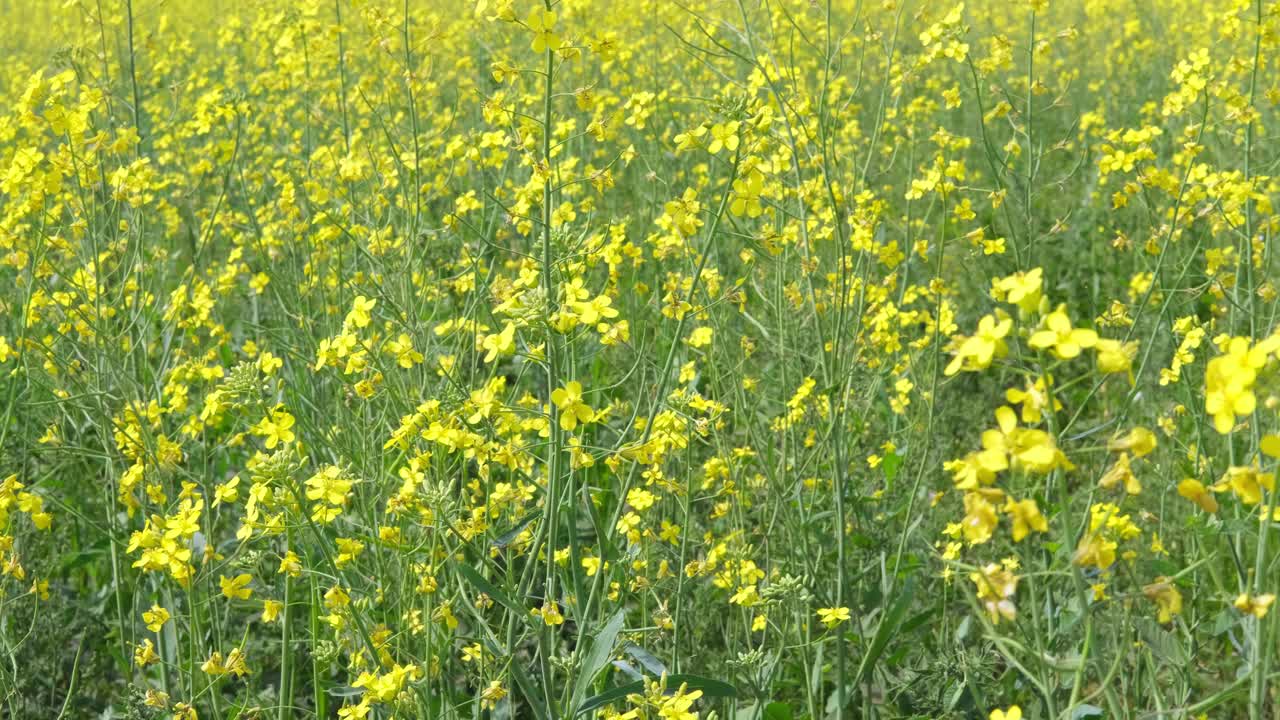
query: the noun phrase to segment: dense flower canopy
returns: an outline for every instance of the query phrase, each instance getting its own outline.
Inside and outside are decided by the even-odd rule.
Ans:
[[[449,0],[11,1],[0,15],[0,609],[0,714],[7,717],[671,719],[910,718],[1273,717],[1275,683],[1280,367],[1276,192],[1280,4],[1266,0],[966,0]]]

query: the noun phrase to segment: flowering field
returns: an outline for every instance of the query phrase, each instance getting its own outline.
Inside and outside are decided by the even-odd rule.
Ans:
[[[0,718],[574,720],[1274,718],[1280,710],[1276,467],[1280,452],[1280,217],[1274,209],[1280,121],[1280,3],[1272,0],[192,0],[9,0],[0,4],[0,640]]]

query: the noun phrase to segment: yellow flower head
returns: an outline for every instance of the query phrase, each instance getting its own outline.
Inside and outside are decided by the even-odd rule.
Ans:
[[[817,610],[817,614],[821,622],[829,629],[833,628],[849,620],[851,616],[849,608],[845,607],[836,607],[834,608],[822,608]]]

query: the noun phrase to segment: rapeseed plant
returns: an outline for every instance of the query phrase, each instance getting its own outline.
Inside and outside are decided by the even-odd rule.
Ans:
[[[1268,0],[1026,1],[466,0],[267,0],[246,4],[17,0],[6,5],[0,96],[0,715],[9,717],[264,718],[829,718],[1275,717],[1275,680],[1280,379],[1274,157],[1280,5]]]

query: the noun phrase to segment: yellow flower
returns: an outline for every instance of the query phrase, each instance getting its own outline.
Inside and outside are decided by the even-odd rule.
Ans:
[[[1051,351],[1053,355],[1059,359],[1070,359],[1079,355],[1083,349],[1094,347],[1098,340],[1096,332],[1090,329],[1074,328],[1064,305],[1060,305],[1055,311],[1046,316],[1042,323],[1042,329],[1032,334],[1027,343],[1033,348]]]
[[[330,523],[339,516],[347,503],[353,483],[336,465],[326,465],[305,481],[307,499],[316,501],[312,508],[311,517],[313,521],[323,524]]]
[[[1205,371],[1205,410],[1213,417],[1215,429],[1221,434],[1229,433],[1234,425],[1236,416],[1250,415],[1256,407],[1256,397],[1251,389],[1258,372],[1266,363],[1267,355],[1264,348],[1251,347],[1248,338],[1234,337],[1228,343],[1226,353],[1210,360]]]
[[[217,677],[227,674],[228,670],[224,661],[222,653],[215,651],[200,666],[202,671],[210,676]]]
[[[354,298],[352,309],[345,318],[344,325],[359,328],[367,327],[371,319],[370,312],[377,303],[377,299],[369,299],[361,295]]]
[[[351,685],[365,690],[365,697],[378,703],[390,703],[403,691],[408,681],[417,678],[419,672],[415,666],[395,664],[390,671],[379,675],[364,671]]]
[[[707,133],[707,129],[705,125],[699,125],[690,130],[678,134],[673,138],[676,143],[676,153],[690,150],[696,147],[700,144],[701,140]]]
[[[992,623],[999,623],[1002,619],[1013,620],[1016,616],[1016,608],[1013,601],[1017,589],[1018,579],[1010,570],[992,562],[980,570],[970,573],[970,580],[975,584],[977,594]]]
[[[339,585],[334,585],[326,591],[323,597],[326,608],[333,610],[345,608],[350,605],[351,600],[349,594]]]
[[[1029,314],[1033,312],[1039,307],[1043,288],[1043,272],[1041,268],[1035,268],[1027,272],[1019,272],[998,280],[993,280],[992,287],[992,294],[995,299],[1015,305],[1025,314]]]
[[[603,294],[586,301],[574,300],[569,303],[579,322],[586,325],[599,327],[604,319],[611,319],[618,316],[618,311],[612,307],[612,297]]]
[[[994,358],[1003,358],[1009,353],[1004,339],[1012,328],[1012,319],[999,310],[996,316],[986,315],[979,322],[977,330],[973,336],[960,338],[951,361],[944,370],[945,375],[952,376],[961,370],[974,371],[988,368]]]
[[[1252,596],[1248,593],[1242,593],[1235,600],[1233,604],[1237,609],[1243,613],[1249,614],[1259,619],[1264,618],[1275,600],[1275,595],[1270,593],[1257,596]]]
[[[499,681],[495,680],[490,682],[488,686],[481,692],[481,708],[490,710],[493,709],[499,701],[506,697],[507,691]]]
[[[1105,570],[1115,563],[1115,554],[1118,544],[1113,540],[1106,538],[1095,532],[1090,532],[1081,538],[1074,556],[1074,562],[1083,567],[1094,566]]]
[[[244,573],[233,578],[229,578],[224,575],[220,577],[219,582],[222,595],[229,599],[239,599],[243,600],[247,599],[251,596],[253,591],[248,586],[252,579],[250,574]]]
[[[651,492],[643,488],[633,488],[627,492],[626,500],[628,504],[639,511],[643,511],[649,508],[657,501],[658,497]]]
[[[1157,437],[1149,430],[1142,427],[1135,427],[1124,437],[1115,438],[1108,442],[1108,449],[1112,451],[1131,451],[1135,457],[1144,457],[1155,449],[1157,445]]]
[[[258,367],[265,375],[270,376],[274,374],[277,370],[281,368],[283,364],[283,360],[269,352],[264,352],[257,360]]]
[[[1114,564],[1119,541],[1134,538],[1141,534],[1141,530],[1130,519],[1129,515],[1121,515],[1117,506],[1110,503],[1097,503],[1092,506],[1088,531],[1080,538],[1073,560],[1078,565],[1083,567],[1092,565],[1104,570]]]
[[[674,226],[685,236],[691,235],[704,224],[700,216],[702,205],[697,199],[697,192],[692,188],[686,188],[680,198],[666,202],[664,206],[664,212]]]
[[[1182,610],[1182,596],[1169,577],[1161,576],[1154,583],[1144,586],[1143,592],[1146,597],[1157,604],[1158,614],[1157,620],[1162,624],[1171,622],[1173,617],[1180,614]]]
[[[962,523],[962,529],[965,540],[971,544],[981,544],[989,541],[998,522],[995,506],[985,497],[989,492],[998,497],[1002,493],[998,490],[967,492],[964,497],[964,506],[966,513]]]
[[[215,487],[213,507],[226,503],[227,504],[234,503],[239,499],[238,488],[241,481],[239,476],[236,475],[226,482]]]
[[[711,132],[712,138],[707,148],[710,153],[716,154],[722,149],[726,149],[732,152],[736,151],[739,145],[738,130],[741,124],[737,121],[731,121],[726,123],[712,125]]]
[[[1033,473],[1045,474],[1059,467],[1069,470],[1075,468],[1057,446],[1053,436],[1042,430],[1017,427],[1017,416],[1009,406],[1000,406],[995,412],[998,428],[984,431],[982,438],[984,453],[1001,453],[1007,455],[1010,467],[1023,468]]]
[[[143,703],[148,707],[162,710],[170,706],[170,699],[167,694],[150,687],[147,691]],[[175,712],[179,707],[175,706]]]
[[[1022,712],[1019,706],[1013,705],[1006,710],[996,709],[992,710],[989,716],[989,720],[1022,720]]]
[[[238,677],[242,677],[248,674],[249,670],[246,663],[246,657],[243,651],[239,648],[235,648],[228,653],[225,664],[226,670]]]
[[[369,715],[372,708],[371,701],[365,698],[355,705],[346,705],[339,710],[338,714],[339,720],[365,720]]]
[[[467,663],[482,662],[485,656],[484,648],[478,643],[474,643],[464,647],[462,651],[461,658],[462,662]]]
[[[565,620],[560,610],[558,603],[551,601],[546,601],[540,609],[535,609],[532,614],[540,616],[544,623],[549,626],[557,626],[563,624]]]
[[[566,431],[573,431],[579,423],[589,422],[594,416],[593,410],[583,402],[583,387],[578,381],[570,381],[564,387],[556,389],[551,395],[551,399],[560,411],[559,422],[561,428]]]
[[[1193,502],[1206,512],[1211,513],[1216,513],[1219,507],[1217,500],[1201,482],[1191,478],[1187,478],[1178,483],[1177,490],[1179,495]]]
[[[150,610],[144,612],[142,616],[148,630],[155,632],[159,632],[164,624],[172,617],[166,609],[157,605],[153,605]]]
[[[273,449],[280,444],[287,444],[294,441],[295,435],[292,429],[296,419],[281,406],[277,406],[265,417],[253,427],[253,432],[264,438],[264,445],[268,450]]]
[[[817,614],[821,622],[829,629],[833,628],[849,620],[851,616],[849,608],[845,607],[836,607],[834,608],[822,608],[817,610]]]
[[[1134,359],[1139,348],[1137,340],[1124,343],[1111,339],[1099,339],[1095,347],[1096,359],[1096,364],[1099,371],[1107,374],[1122,373],[1130,371]]]
[[[1028,424],[1036,424],[1041,422],[1043,418],[1043,411],[1049,407],[1050,401],[1045,378],[1040,376],[1034,383],[1027,381],[1023,389],[1013,388],[1006,389],[1005,400],[1011,404],[1021,406],[1021,422]],[[1054,398],[1053,403],[1054,410],[1062,409],[1061,403]]]
[[[692,704],[703,695],[701,689],[689,692],[686,685],[682,684],[675,692],[662,698],[658,703],[658,717],[662,720],[697,720],[698,714],[691,710]]]
[[[487,352],[483,359],[484,363],[490,363],[500,357],[513,354],[515,347],[514,336],[516,327],[513,323],[507,322],[500,333],[486,335],[482,341],[482,348]]]
[[[136,646],[134,652],[134,662],[137,667],[141,668],[146,666],[159,660],[159,657],[156,653],[154,643],[149,639],[144,639],[141,644]]]
[[[1004,507],[1004,512],[1010,516],[1013,522],[1012,535],[1014,542],[1021,542],[1032,530],[1043,533],[1048,531],[1047,521],[1041,513],[1035,500],[1030,498],[1015,502],[1012,498],[1008,498]]]
[[[414,348],[412,339],[408,334],[400,333],[396,339],[387,343],[385,348],[386,352],[396,357],[397,363],[401,368],[408,369],[423,361],[424,356]]]
[[[1237,466],[1228,468],[1219,485],[1228,485],[1245,505],[1254,505],[1262,502],[1264,489],[1268,492],[1274,491],[1274,474],[1261,472],[1257,467],[1241,467]]]
[[[336,538],[335,543],[337,547],[337,555],[334,562],[335,567],[342,568],[356,559],[363,553],[365,546],[362,542],[353,538]]]
[[[1122,452],[1116,462],[1103,475],[1099,480],[1098,485],[1105,489],[1113,489],[1122,482],[1128,494],[1137,495],[1141,493],[1142,486],[1132,471],[1128,454]]]
[[[269,599],[263,602],[262,621],[266,623],[271,623],[275,622],[284,606],[283,602]]]
[[[561,42],[559,37],[554,31],[557,20],[556,14],[548,10],[540,9],[534,9],[527,18],[525,23],[534,34],[532,45],[533,51],[539,53],[559,49]]]
[[[280,563],[278,569],[278,573],[285,574],[295,578],[301,576],[301,563],[299,557],[292,551],[287,551]]]
[[[696,348],[706,347],[712,342],[713,332],[712,328],[703,326],[694,329],[691,333],[687,341],[690,346]]]

